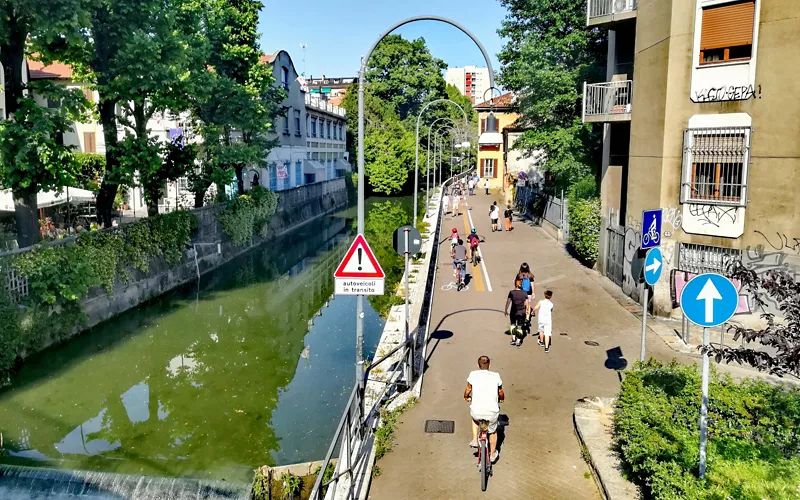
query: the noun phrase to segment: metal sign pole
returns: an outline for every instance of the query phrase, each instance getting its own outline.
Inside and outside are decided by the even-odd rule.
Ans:
[[[404,301],[405,305],[404,309],[405,323],[405,334],[406,340],[408,343],[410,336],[409,313],[409,276],[410,272],[409,259],[409,251],[410,247],[409,234],[410,230],[406,227],[404,230],[404,239],[405,281],[405,286]],[[411,386],[413,375],[414,346],[412,344],[409,350],[409,357],[407,369],[407,376],[406,380],[409,387]]]
[[[647,284],[643,282],[642,287],[642,312],[643,310],[642,319],[641,342],[640,361],[644,362],[646,354],[646,329],[648,310],[648,292]]]
[[[703,479],[706,469],[706,456],[707,434],[709,378],[709,357],[707,352],[704,351],[702,361],[702,395],[700,425],[700,451],[699,476]],[[710,331],[708,327],[703,328],[703,347],[707,346],[709,342]]]

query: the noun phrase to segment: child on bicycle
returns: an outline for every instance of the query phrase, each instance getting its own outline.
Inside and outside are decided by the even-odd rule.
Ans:
[[[472,228],[469,236],[468,234],[467,240],[469,244],[470,252],[470,257],[475,267],[478,263],[478,257],[477,253],[480,241],[480,238],[477,233],[475,228]]]

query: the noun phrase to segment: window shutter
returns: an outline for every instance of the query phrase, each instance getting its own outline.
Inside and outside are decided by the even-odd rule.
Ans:
[[[493,178],[497,178],[498,176],[498,172],[499,168],[500,160],[495,160],[494,163],[493,174]]]
[[[480,168],[479,177],[484,177],[484,171],[485,163],[485,159],[481,159],[480,162]]]
[[[481,132],[482,134],[485,130],[486,123],[486,119],[484,118],[482,119],[481,120]]]
[[[95,132],[84,132],[84,152],[89,153],[95,153],[96,151]]]
[[[751,45],[753,36],[755,3],[754,1],[736,3],[703,9],[701,40],[700,51],[747,45]]]

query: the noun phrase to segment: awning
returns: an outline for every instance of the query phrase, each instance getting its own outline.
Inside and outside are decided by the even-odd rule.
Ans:
[[[316,175],[318,169],[325,170],[325,167],[320,163],[318,161],[306,159],[304,162],[304,174],[311,174]]]
[[[352,171],[352,166],[345,160],[341,158],[337,158],[339,159],[336,159],[335,168],[336,170],[350,172]]]
[[[53,191],[39,192],[37,198],[38,208],[45,208],[68,203],[76,204],[87,203],[95,201],[95,195],[91,191],[70,187],[68,188],[63,188],[59,191]],[[13,194],[11,190],[2,190],[0,193],[0,212],[14,212]],[[69,195],[67,198],[67,191]]]
[[[497,132],[485,132],[480,135],[479,140],[479,145],[498,145],[503,143],[503,138],[501,133]]]

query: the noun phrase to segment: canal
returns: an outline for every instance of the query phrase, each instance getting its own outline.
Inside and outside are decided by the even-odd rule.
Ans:
[[[187,286],[100,325],[74,339],[30,357],[7,388],[0,390],[0,463],[164,476],[250,481],[254,467],[322,460],[354,382],[355,336],[355,297],[334,297],[332,275],[353,236],[350,211],[315,222],[260,247]],[[390,246],[392,229],[411,220],[408,199],[386,199],[369,203],[366,234],[385,268],[397,265]],[[371,359],[385,323],[379,313],[396,300],[389,294],[369,301],[365,318],[365,355]],[[396,278],[398,269],[386,269]]]

